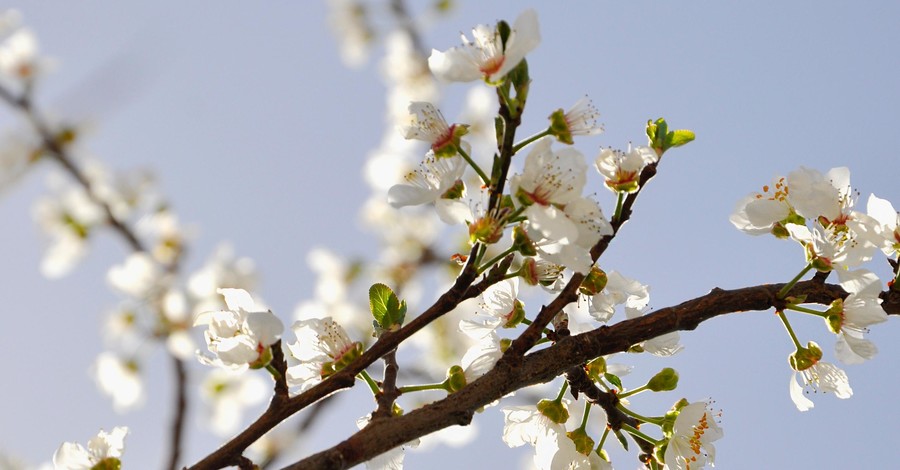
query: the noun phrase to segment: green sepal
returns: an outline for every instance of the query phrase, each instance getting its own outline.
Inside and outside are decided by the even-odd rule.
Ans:
[[[564,404],[560,401],[544,399],[544,400],[539,401],[536,407],[538,411],[553,422],[559,424],[563,424],[569,419],[569,413]]]
[[[273,358],[273,354],[270,346],[264,349],[259,355],[257,360],[249,364],[249,368],[254,370],[263,368],[267,366]]]
[[[97,463],[91,467],[91,470],[121,470],[121,462],[119,458],[113,457],[108,457],[101,460]]]
[[[399,299],[388,286],[380,283],[375,283],[369,290],[370,309],[373,316],[378,327],[389,331],[398,329],[403,323],[407,309],[406,302]]]
[[[840,334],[844,321],[844,312],[843,299],[839,298],[834,300],[825,313],[826,314],[825,319],[827,325],[830,331],[835,334]]]
[[[575,443],[576,451],[586,456],[590,454],[594,447],[594,440],[589,436],[587,434],[585,430],[581,428],[578,428],[565,434],[565,435]]]
[[[608,282],[608,278],[606,273],[598,267],[594,266],[582,282],[579,288],[580,293],[591,296],[598,294],[605,288]]]
[[[819,346],[815,342],[809,341],[806,348],[802,347],[798,348],[794,353],[789,356],[789,363],[792,369],[796,371],[802,371],[808,369],[813,366],[821,360],[823,353]]]
[[[513,311],[509,318],[502,326],[504,328],[514,328],[520,324],[524,319],[526,314],[523,303],[517,299],[514,302]]]
[[[561,142],[570,145],[575,144],[568,124],[565,118],[565,111],[561,108],[555,111],[548,117],[550,121],[550,125],[548,129],[549,134],[554,136]]]
[[[365,351],[361,342],[354,342],[352,348],[342,354],[338,360],[326,362],[322,365],[321,374],[321,378],[324,379],[329,377],[342,369],[351,363]]]

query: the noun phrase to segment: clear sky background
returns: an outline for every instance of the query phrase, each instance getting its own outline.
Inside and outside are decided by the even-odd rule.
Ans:
[[[604,258],[603,265],[651,285],[651,308],[666,307],[712,290],[788,281],[804,266],[801,249],[789,242],[743,235],[727,221],[737,200],[801,165],[822,170],[849,165],[852,184],[866,197],[873,192],[899,206],[896,108],[900,107],[899,5],[895,2],[779,1],[735,2],[697,1],[465,2],[424,32],[425,46],[446,50],[475,24],[514,19],[527,5],[538,10],[543,41],[528,58],[533,82],[522,136],[543,128],[546,115],[588,93],[600,111],[607,133],[575,143],[592,160],[599,147],[643,143],[643,123],[659,116],[697,133],[697,141],[666,156],[658,176],[641,196],[634,215]],[[182,221],[197,228],[187,266],[198,267],[220,240],[230,240],[238,253],[254,259],[262,276],[260,294],[287,323],[297,302],[312,295],[314,279],[304,260],[313,246],[325,246],[344,254],[364,254],[374,249],[355,215],[368,192],[361,166],[383,135],[383,87],[375,61],[356,71],[344,67],[326,23],[326,3],[155,2],[20,2],[26,23],[38,34],[42,50],[59,61],[57,71],[40,86],[39,103],[65,117],[90,118],[95,123],[85,145],[113,169],[152,168]],[[0,197],[0,290],[6,323],[0,343],[6,369],[0,381],[0,449],[33,464],[46,463],[63,440],[84,442],[100,428],[129,425],[125,468],[158,468],[170,414],[170,373],[161,353],[150,361],[147,379],[149,398],[142,409],[119,416],[95,387],[87,368],[101,350],[100,327],[104,314],[119,298],[105,284],[106,268],[122,260],[127,248],[108,233],[97,238],[87,259],[67,278],[51,282],[37,271],[44,247],[30,215],[32,202],[44,192],[45,166]],[[790,341],[772,313],[752,312],[718,318],[682,335],[683,353],[661,361],[628,356],[619,361],[640,365],[634,375],[647,378],[662,366],[676,367],[682,378],[677,392],[639,399],[661,411],[683,396],[692,401],[712,397],[723,411],[724,440],[717,442],[719,468],[876,468],[898,460],[900,332],[896,319],[872,329],[880,354],[866,364],[846,367],[855,395],[848,400],[816,395],[814,411],[798,413],[788,395]],[[408,455],[407,468],[504,468],[531,451],[507,449],[500,440],[500,413],[491,410],[475,418],[482,424],[477,441],[464,450],[442,447]],[[358,390],[337,415],[322,424],[299,452],[320,450],[353,432],[355,419],[372,409],[364,393]],[[199,404],[189,419],[186,465],[207,454],[221,442],[201,429]],[[795,321],[802,339],[817,340],[833,362],[833,341],[820,321]],[[447,86],[443,111],[450,120],[459,111],[467,84]],[[611,214],[614,201],[593,179],[603,207]],[[615,468],[635,468],[637,462],[617,455]],[[10,111],[2,109],[0,123],[10,125]],[[871,266],[885,276],[886,262]]]

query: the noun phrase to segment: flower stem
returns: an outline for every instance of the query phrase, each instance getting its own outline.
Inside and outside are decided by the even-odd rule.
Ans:
[[[596,449],[599,451],[603,449],[602,448],[608,436],[610,431],[610,427],[608,426],[604,426],[604,431],[598,444]]]
[[[381,391],[378,385],[366,371],[362,370],[358,375],[360,377],[365,381],[374,395],[381,393]]]
[[[265,368],[273,377],[276,381],[277,381],[282,378],[282,375],[274,366],[271,362],[265,366]]]
[[[585,431],[588,419],[591,409],[592,405],[590,401],[586,401],[585,404],[582,422],[579,428],[581,431]]]
[[[801,272],[790,281],[778,292],[777,297],[779,300],[783,300],[787,295],[791,288],[807,273],[813,268],[812,263],[809,263]]]
[[[786,306],[786,309],[809,314],[825,318],[827,315],[826,313],[812,309],[795,305],[790,304]]]
[[[545,130],[529,137],[517,144],[513,148],[513,153],[517,152],[529,144],[540,139],[541,138],[550,135],[550,130],[549,128]]]
[[[625,192],[617,192],[617,200],[615,212],[612,219],[613,224],[621,218],[621,214],[623,207],[625,196]]]
[[[643,433],[637,429],[627,424],[623,423],[621,429],[645,441],[654,445],[658,445],[660,442],[647,435]]]
[[[515,252],[515,249],[512,247],[509,248],[490,260],[479,268],[476,273],[481,274],[492,266],[500,261],[504,258],[511,253]]]
[[[432,390],[447,390],[447,382],[428,384],[406,386],[402,386],[398,388],[401,394],[419,391]]]
[[[558,403],[561,403],[565,393],[567,391],[568,387],[569,386],[568,381],[564,381],[559,393],[557,397],[554,401]]]
[[[635,395],[644,391],[648,389],[646,384],[644,385],[635,389],[620,393],[618,396],[620,399]]]
[[[526,325],[531,325],[533,322],[527,318],[522,318],[521,322]],[[547,335],[552,334],[552,331],[548,328],[543,328],[543,333]]]
[[[643,422],[659,425],[661,425],[663,421],[663,418],[646,417],[639,414],[627,408],[620,404],[615,407],[626,414]]]
[[[897,267],[898,265],[897,271],[894,277],[893,286],[897,286],[900,282],[900,255],[898,255],[897,262]]]
[[[460,146],[457,149],[458,152],[463,158],[473,169],[479,176],[482,180],[485,185],[490,186],[490,179],[484,172],[471,158]]]
[[[792,328],[784,312],[780,310],[776,312],[784,325],[792,340],[795,346],[798,350],[803,348]]]

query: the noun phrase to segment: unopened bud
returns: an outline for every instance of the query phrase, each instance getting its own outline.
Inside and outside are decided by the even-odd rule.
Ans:
[[[679,378],[678,373],[672,368],[664,368],[652,378],[650,380],[647,384],[648,389],[655,392],[674,390],[677,386]]]
[[[447,387],[449,393],[455,393],[465,387],[467,383],[463,368],[457,364],[448,369],[447,376]]]

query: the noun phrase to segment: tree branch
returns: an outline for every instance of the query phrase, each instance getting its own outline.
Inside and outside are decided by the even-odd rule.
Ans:
[[[709,294],[639,317],[570,337],[566,337],[550,347],[528,354],[517,365],[501,361],[490,371],[458,392],[393,419],[374,422],[337,445],[286,467],[290,469],[312,468],[323,469],[338,469],[349,468],[405,443],[452,425],[467,425],[477,410],[510,393],[528,386],[549,381],[570,369],[597,357],[627,350],[630,346],[674,331],[695,329],[703,322],[720,315],[753,310],[764,311],[774,307],[777,302],[776,294],[785,284],[769,284],[732,290],[713,289]],[[791,293],[806,295],[808,302],[826,304],[847,294],[841,287],[812,280],[796,284]],[[894,295],[882,304],[886,312],[892,315],[900,315],[900,300]]]

